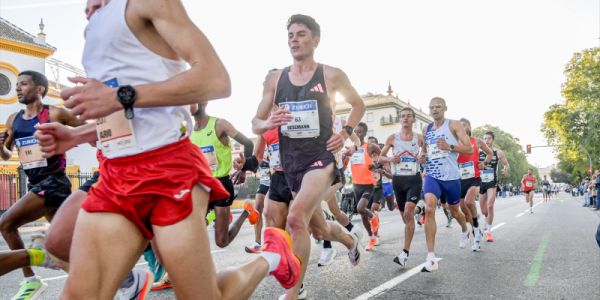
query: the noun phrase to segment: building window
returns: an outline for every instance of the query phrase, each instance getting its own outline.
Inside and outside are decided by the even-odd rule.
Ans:
[[[0,74],[0,96],[3,96],[9,94],[11,90],[11,83],[9,79],[6,75],[2,74]]]
[[[373,122],[373,113],[367,113],[367,122]]]

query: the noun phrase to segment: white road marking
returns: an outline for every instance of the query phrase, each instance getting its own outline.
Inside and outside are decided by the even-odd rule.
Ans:
[[[43,282],[45,282],[57,280],[63,279],[68,277],[68,273],[64,275],[54,277],[46,278],[42,279]],[[213,250],[212,249],[211,254],[218,253],[226,251],[225,249],[216,249],[218,250]],[[143,263],[138,263],[134,266],[141,266],[149,264],[146,262],[141,262]]]
[[[506,224],[504,221],[503,223],[501,223],[497,225],[492,227],[490,231],[493,231]]]
[[[518,214],[514,217],[518,217],[516,218],[520,217],[526,213],[520,213]]]
[[[370,299],[382,294],[386,291],[396,286],[404,281],[409,278],[421,272],[422,269],[425,263],[423,263],[400,275],[367,292],[353,299],[356,300],[365,300]],[[437,258],[438,263],[443,258]]]

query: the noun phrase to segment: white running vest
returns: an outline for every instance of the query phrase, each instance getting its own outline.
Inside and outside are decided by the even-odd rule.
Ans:
[[[400,163],[392,163],[392,174],[396,176],[413,176],[421,172],[418,163],[418,156],[420,149],[418,141],[418,134],[413,132],[413,137],[411,141],[405,141],[401,139],[401,134],[396,132],[394,141],[393,152],[394,156],[399,155],[400,157]]]
[[[129,28],[125,19],[125,10],[128,0],[112,0],[105,6],[94,13],[90,19],[85,31],[85,37],[86,41],[82,60],[87,76],[98,80],[112,87],[127,85],[140,85],[164,81],[185,70],[186,62],[172,60],[161,57],[143,46]],[[134,108],[134,117],[129,124],[133,132],[133,143],[124,147],[114,146],[109,149],[105,143],[100,147],[106,157],[113,158],[133,155],[149,151],[178,141],[183,137],[190,135],[193,124],[188,106],[167,106],[152,108]],[[119,133],[125,129],[119,128]],[[124,111],[118,111],[121,115]]]

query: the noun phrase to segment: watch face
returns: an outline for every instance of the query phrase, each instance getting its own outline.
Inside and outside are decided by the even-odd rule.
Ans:
[[[118,89],[118,97],[121,102],[125,104],[129,104],[134,102],[136,97],[136,93],[135,89],[131,86],[123,86]]]

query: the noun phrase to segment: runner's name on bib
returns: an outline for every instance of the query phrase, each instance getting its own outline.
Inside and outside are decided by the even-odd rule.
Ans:
[[[119,110],[105,117],[99,118],[96,121],[96,131],[98,136],[98,140],[100,143],[105,154],[110,154],[137,147],[136,144],[132,121],[125,118],[124,110]],[[117,78],[113,78],[104,82],[105,85],[112,88],[118,88],[119,84]]]
[[[355,165],[356,164],[364,164],[365,162],[364,151],[366,150],[363,148],[358,148],[352,155],[350,159],[351,164]]]
[[[269,164],[271,168],[279,168],[281,164],[280,161],[279,142],[268,146],[269,160]]]
[[[449,151],[440,149],[438,146],[436,141],[433,141],[435,142],[429,144],[427,148],[427,154],[429,159],[432,160],[438,159],[445,158],[449,156]]]
[[[260,184],[265,185],[269,185],[270,181],[270,175],[269,168],[259,168]]]
[[[493,181],[494,179],[494,170],[492,169],[483,169],[485,170],[481,170],[481,179],[483,183],[488,183]]]
[[[413,157],[400,157],[400,162],[398,163],[393,164],[394,168],[394,174],[392,175],[401,176],[407,176],[416,175],[417,173],[417,159]]]
[[[47,167],[47,160],[41,155],[43,154],[36,138],[32,136],[16,139],[15,141],[18,151],[19,158],[23,168],[25,170],[44,167]]]
[[[467,162],[459,165],[461,179],[467,179],[474,178],[475,176],[475,170],[474,163],[472,162]]]
[[[525,186],[528,187],[533,187],[533,182],[531,181],[526,181]]]
[[[290,102],[284,102],[279,105],[288,110],[292,116],[292,121],[285,125],[281,125],[281,132],[282,134],[291,138],[309,138],[318,137],[320,134],[320,126],[318,106],[317,100],[304,100],[306,101]]]
[[[211,169],[212,170],[214,171],[218,169],[218,163],[216,154],[215,149],[213,145],[209,145],[207,146],[201,146],[200,148],[201,150],[204,154]]]

